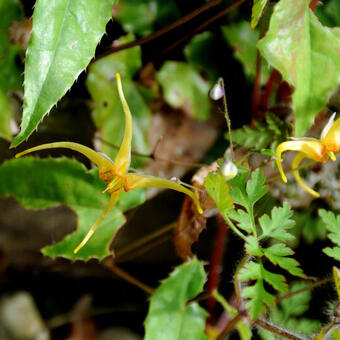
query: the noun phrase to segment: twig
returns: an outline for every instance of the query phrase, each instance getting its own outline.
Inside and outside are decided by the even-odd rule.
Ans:
[[[222,17],[233,10],[237,8],[243,3],[247,0],[239,0],[237,1],[220,12],[197,27],[189,33],[185,35],[167,48],[162,51],[162,52],[155,56],[155,59],[162,56],[175,48],[179,45],[191,38],[193,35],[202,30],[218,19]]]
[[[295,334],[287,330],[281,328],[273,324],[266,320],[262,319],[258,319],[254,321],[254,323],[263,328],[271,332],[272,333],[282,336],[289,339],[298,340],[306,340],[306,338]]]
[[[219,81],[223,91],[223,100],[224,112],[225,118],[227,123],[228,131],[230,146],[230,153],[231,161],[235,160],[234,159],[233,144],[232,139],[231,122],[228,109],[227,103],[227,99],[226,95],[225,86],[223,78],[220,78]]]
[[[115,46],[111,47],[107,50],[95,58],[94,61],[96,61],[108,55],[127,49],[137,46],[141,46],[152,41],[165,34],[169,32],[186,23],[205,11],[217,5],[223,1],[221,0],[213,0],[209,2],[196,9],[190,13],[179,19],[167,26],[145,37],[119,46]]]
[[[207,300],[207,308],[209,315],[208,323],[213,324],[215,320],[215,313],[216,301],[215,297],[210,295],[213,291],[218,289],[219,280],[221,269],[221,265],[225,248],[226,241],[227,235],[228,230],[227,225],[221,214],[217,214],[218,225],[218,229],[216,234],[214,246],[211,258],[211,264],[208,279],[207,289],[210,296]]]
[[[216,340],[224,340],[227,334],[228,334],[233,331],[233,330],[242,317],[244,315],[240,313],[238,314],[230,320],[226,326],[218,336]]]
[[[110,257],[104,262],[107,268],[109,269],[115,274],[121,278],[135,286],[136,286],[145,292],[151,295],[156,291],[152,288],[146,285],[132,276],[116,265],[112,257]]]
[[[300,293],[305,291],[310,290],[314,288],[330,282],[334,279],[331,278],[328,278],[321,280],[312,284],[297,290],[293,292],[288,293],[276,299],[276,304],[277,304],[283,300],[284,300]]]

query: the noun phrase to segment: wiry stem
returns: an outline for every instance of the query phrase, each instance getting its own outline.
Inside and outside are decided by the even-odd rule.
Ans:
[[[286,338],[296,340],[304,340],[309,339],[295,334],[285,329],[279,327],[273,324],[266,320],[262,319],[258,319],[254,321],[254,323],[263,328],[273,333]]]
[[[110,48],[103,53],[96,57],[94,61],[96,61],[108,55],[127,49],[137,46],[141,46],[152,41],[184,24],[191,20],[200,14],[217,5],[223,1],[221,0],[212,0],[179,19],[167,26],[145,37],[119,46],[115,46]]]

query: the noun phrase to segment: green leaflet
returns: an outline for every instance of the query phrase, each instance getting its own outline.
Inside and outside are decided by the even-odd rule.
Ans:
[[[24,107],[21,130],[13,141],[12,146],[15,147],[29,137],[41,120],[67,91],[80,74],[86,67],[94,55],[96,46],[105,32],[105,26],[111,16],[111,12],[114,0],[86,0],[82,1],[68,0],[51,1],[47,0],[37,0],[33,16],[33,29],[26,56],[25,77],[25,94]]]
[[[302,136],[311,125],[317,113],[324,108],[331,94],[339,83],[340,73],[340,52],[338,48],[340,41],[340,28],[330,28],[324,27],[310,9],[308,0],[281,0],[275,7],[267,34],[258,44],[258,48],[269,64],[281,72],[284,79],[295,88],[292,98],[292,105],[295,116],[295,133],[297,137]]]
[[[83,165],[78,162],[66,158],[54,159],[40,159],[29,157],[7,161],[0,166],[0,197],[12,196],[27,209],[42,209],[63,204],[71,208],[78,216],[78,229],[55,245],[46,247],[42,250],[44,254],[52,257],[61,256],[72,260],[96,258],[101,259],[110,254],[108,247],[111,240],[118,228],[124,224],[125,218],[121,211],[129,209],[143,202],[144,190],[135,190],[123,194],[115,209],[107,217],[87,244],[76,254],[72,254],[75,248],[101,213],[108,202],[109,195],[101,193],[105,187],[105,183],[100,180],[96,170],[87,171]]]
[[[336,245],[332,248],[328,247],[324,248],[323,251],[325,253],[329,256],[337,260],[338,261],[340,261],[340,215],[335,215],[333,212],[324,210],[325,209],[320,209],[319,211],[319,215],[326,226],[328,233],[327,237]]]
[[[253,6],[252,9],[251,23],[251,27],[253,30],[256,26],[263,13],[263,11],[268,2],[268,0],[254,0]]]
[[[319,321],[306,318],[302,316],[309,308],[309,303],[311,299],[311,290],[306,290],[281,301],[277,306],[269,311],[269,315],[272,322],[277,325],[285,328],[294,332],[300,332],[304,335],[310,335],[318,331],[321,325]],[[290,292],[294,292],[307,286],[308,282],[299,281],[291,283]],[[263,329],[260,330],[260,335],[263,340],[272,340],[273,334]],[[284,337],[278,337],[278,339],[285,339]]]
[[[229,194],[229,186],[226,181],[220,173],[213,173],[211,171],[205,179],[205,187],[209,194],[214,200],[216,204],[217,208],[218,208],[222,215],[226,215],[228,211],[233,208],[233,203],[231,198]]]
[[[237,23],[229,26],[222,26],[222,32],[223,36],[228,43],[233,47],[234,51],[234,55],[237,60],[242,64],[245,75],[252,80],[255,76],[256,72],[256,58],[257,52],[256,45],[259,38],[259,34],[258,30],[252,30],[248,21],[241,21]],[[261,76],[261,83],[264,84],[269,76],[269,69],[268,65],[264,59],[262,59]]]
[[[193,259],[179,266],[171,273],[169,277],[162,282],[150,299],[150,305],[148,314],[145,323],[145,340],[183,340],[206,340],[208,339],[204,333],[205,326],[206,312],[201,308],[197,302],[186,303],[191,299],[195,297],[202,292],[206,277],[202,264],[197,259]]]
[[[166,61],[157,74],[157,78],[162,88],[165,101],[174,108],[183,110],[188,115],[197,119],[207,119],[210,115],[210,104],[208,96],[209,84],[206,80],[202,78],[198,71],[194,67],[187,63],[171,61]]]
[[[260,150],[264,148],[269,148],[275,152],[277,145],[287,139],[288,135],[288,126],[281,120],[276,116],[272,114],[268,113],[266,116],[265,123],[257,121],[254,121],[255,128],[246,125],[241,128],[232,131],[232,136],[233,142],[248,148],[254,148],[268,153],[269,150]],[[228,134],[224,135],[228,140],[229,138]]]
[[[131,32],[140,35],[147,35],[156,30],[154,26],[157,24],[163,27],[172,22],[180,16],[180,11],[175,0],[169,0],[165,1],[159,0],[120,0],[114,11],[114,16],[121,24],[126,32]]]
[[[95,124],[100,132],[100,136],[106,141],[114,145],[119,146],[123,137],[125,120],[115,80],[115,75],[118,71],[122,75],[123,90],[133,116],[133,129],[132,150],[144,154],[149,154],[148,133],[151,117],[151,112],[141,93],[139,88],[132,78],[142,65],[140,47],[135,47],[108,56],[92,64],[89,69],[89,73],[86,82],[87,87],[95,103],[94,109],[92,113]],[[100,151],[105,153],[112,159],[114,159],[118,151],[102,142]],[[142,158],[132,157],[132,166],[136,168],[141,166],[145,163],[146,159]],[[130,34],[120,39],[121,44],[134,40],[134,36]]]
[[[11,138],[10,122],[11,114],[11,110],[9,100],[7,96],[7,91],[21,88],[23,83],[22,70],[16,63],[16,56],[23,51],[19,46],[15,46],[10,43],[9,32],[9,26],[15,21],[21,20],[23,16],[23,12],[19,0],[0,0],[0,13],[2,14],[2,18],[0,21],[0,137],[10,140]]]

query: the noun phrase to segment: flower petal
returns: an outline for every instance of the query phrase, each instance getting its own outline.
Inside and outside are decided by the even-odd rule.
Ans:
[[[306,158],[304,154],[300,152],[295,156],[295,157],[292,163],[293,174],[298,182],[307,192],[316,197],[320,197],[319,193],[313,190],[304,183],[297,169],[299,166],[299,165],[304,158]]]
[[[123,91],[120,76],[117,72],[116,76],[119,95],[123,108],[125,116],[125,127],[124,136],[118,153],[115,159],[114,164],[114,170],[117,174],[121,175],[125,173],[130,166],[131,154],[132,130],[132,119],[130,110],[125,98]]]
[[[321,141],[326,147],[328,151],[333,152],[339,152],[340,150],[340,118],[338,118],[330,128],[325,136]]]
[[[305,157],[312,159],[319,162],[324,162],[328,157],[326,154],[326,146],[322,144],[322,143],[318,141],[304,140],[297,141],[287,141],[280,144],[278,146],[276,149],[276,160],[277,166],[279,170],[283,181],[286,183],[287,179],[284,173],[281,162],[282,162],[281,155],[283,152],[290,151],[298,151],[304,153]]]
[[[141,188],[146,187],[150,187],[167,188],[181,192],[191,197],[195,203],[198,211],[202,215],[203,211],[197,198],[194,192],[175,182],[171,180],[158,177],[149,176],[132,174],[127,174],[125,177],[126,181],[126,185],[125,190],[127,191],[133,189]]]
[[[43,144],[26,150],[20,153],[16,154],[16,159],[24,155],[35,151],[47,149],[58,148],[64,148],[71,149],[78,152],[82,154],[92,161],[99,169],[99,176],[102,180],[107,181],[111,180],[114,176],[111,171],[113,166],[110,160],[91,149],[87,147],[77,143],[69,142],[57,142],[53,143]]]
[[[117,202],[121,194],[121,190],[118,190],[112,194],[110,199],[107,205],[102,213],[97,220],[92,226],[84,238],[81,242],[76,248],[73,252],[75,254],[85,245],[92,236],[109,212],[113,209]]]

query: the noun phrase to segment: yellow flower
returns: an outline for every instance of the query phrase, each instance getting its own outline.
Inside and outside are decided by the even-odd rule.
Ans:
[[[57,148],[66,148],[74,150],[81,153],[95,163],[99,169],[99,178],[104,181],[108,182],[105,191],[112,195],[106,207],[98,219],[92,226],[87,234],[74,251],[75,254],[85,245],[109,212],[113,209],[121,194],[122,190],[128,191],[133,189],[150,187],[169,188],[181,192],[190,196],[194,201],[200,214],[203,212],[198,200],[194,192],[179,184],[171,180],[157,177],[142,175],[128,173],[131,156],[132,126],[132,119],[130,110],[126,101],[124,95],[119,74],[117,72],[116,76],[119,94],[125,115],[125,129],[123,139],[118,153],[114,162],[104,155],[96,152],[89,148],[80,144],[71,142],[60,142],[45,144],[26,150],[16,155],[16,158],[31,152],[44,149]]]
[[[308,191],[312,195],[316,197],[320,196],[317,192],[308,187],[302,180],[297,169],[299,165],[304,158],[308,158],[318,162],[325,163],[330,158],[334,161],[336,160],[335,153],[340,151],[340,117],[334,123],[335,113],[334,113],[324,128],[321,134],[320,139],[308,138],[295,139],[281,143],[276,150],[276,162],[282,178],[285,183],[288,181],[284,173],[281,163],[281,154],[284,152],[289,150],[298,152],[293,161],[292,165],[293,173],[296,179],[304,189]]]

